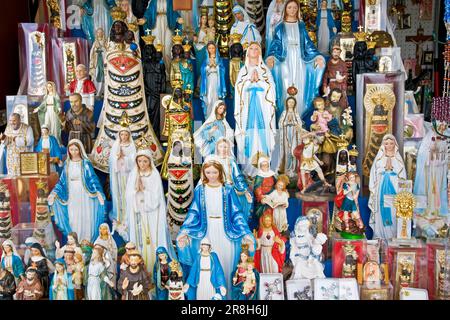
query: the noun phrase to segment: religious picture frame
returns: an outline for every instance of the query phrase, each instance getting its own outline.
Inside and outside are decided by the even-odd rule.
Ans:
[[[314,279],[314,300],[339,300],[339,279],[335,278],[326,278],[322,279]]]
[[[259,292],[259,300],[284,300],[284,290],[283,275],[280,273],[275,273],[271,274],[265,273],[260,273]]]
[[[312,300],[313,298],[313,291],[312,284],[311,280],[307,279],[297,279],[295,280],[287,280],[286,283],[286,288],[287,300]]]
[[[403,15],[399,15],[398,18],[400,23],[399,24],[399,29],[403,29],[401,30],[407,29],[411,29],[411,15],[409,14],[405,14]]]
[[[49,154],[41,152],[20,152],[20,176],[27,176],[42,175],[46,176],[50,175],[50,161]]]
[[[361,295],[360,300],[390,300],[389,287],[382,287],[380,288],[372,289],[366,288],[362,288],[361,291]]]
[[[17,95],[15,96],[6,96],[6,108],[7,118],[8,120],[12,113],[17,113],[19,114],[21,118],[21,122],[26,123],[24,124],[29,124],[28,98],[26,95]]]
[[[413,288],[401,288],[400,291],[399,296],[399,300],[429,300],[428,293],[429,292],[425,289]]]
[[[354,278],[348,278],[344,279],[339,279],[339,300],[360,300],[357,280]]]
[[[432,51],[424,51],[423,55],[422,64],[423,65],[433,65],[434,56],[434,52]]]

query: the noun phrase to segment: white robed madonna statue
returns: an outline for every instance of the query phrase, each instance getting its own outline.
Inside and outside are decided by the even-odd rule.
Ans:
[[[380,238],[388,240],[396,237],[397,231],[395,214],[394,210],[385,204],[385,195],[396,195],[398,191],[398,184],[399,180],[406,180],[406,171],[403,160],[399,152],[399,148],[395,137],[391,134],[386,134],[383,138],[381,146],[376,156],[371,168],[369,180],[369,188],[370,194],[368,206],[371,210],[370,225],[374,232],[373,238]]]
[[[287,89],[292,86],[299,89],[296,96],[298,112],[303,119],[309,118],[312,114],[313,109],[312,105],[312,101],[319,93],[319,89],[325,69],[325,59],[319,52],[310,38],[308,34],[304,23],[299,17],[299,3],[295,0],[288,0],[284,8],[283,17],[281,22],[276,26],[267,56],[266,63],[272,70],[277,92],[276,96],[279,116],[283,110],[283,103],[286,99]]]
[[[123,238],[127,238],[126,224],[127,220],[126,201],[126,191],[127,181],[130,174],[135,165],[135,160],[136,148],[129,127],[122,127],[119,131],[111,149],[109,163],[110,185],[112,204],[112,209],[110,213],[110,218],[113,223],[113,234],[115,230]]]
[[[128,179],[126,191],[126,200],[128,219],[127,225],[128,229],[128,239],[124,240],[135,243],[137,250],[142,253],[142,257],[148,272],[152,275],[153,271],[153,267],[156,259],[156,249],[159,247],[167,248],[170,258],[173,259],[176,257],[172,244],[166,218],[166,204],[162,182],[160,175],[153,162],[151,151],[148,149],[137,151],[135,159],[136,164]]]
[[[105,196],[100,182],[86,153],[83,145],[81,141],[77,139],[73,139],[69,141],[67,148],[68,152],[62,173],[58,182],[50,194],[48,199],[48,203],[55,223],[59,230],[66,236],[71,232],[76,232],[80,240],[87,240],[93,242],[97,237],[100,224],[104,222],[105,218],[105,211],[104,202]]]
[[[252,158],[257,155],[262,153],[270,157],[275,146],[276,123],[275,86],[270,70],[263,61],[261,46],[254,42],[247,49],[245,65],[241,69],[238,75],[235,87],[236,92],[235,97],[235,110],[234,114],[236,123],[235,135],[238,152],[238,163],[242,165],[244,173],[251,176],[256,175],[256,170],[252,165]]]

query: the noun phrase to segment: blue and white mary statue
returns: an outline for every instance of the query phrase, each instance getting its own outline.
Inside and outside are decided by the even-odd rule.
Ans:
[[[312,114],[312,101],[319,93],[319,89],[325,68],[325,58],[321,55],[308,35],[304,22],[299,19],[299,5],[297,0],[290,0],[285,3],[282,21],[276,26],[271,44],[266,59],[267,65],[271,68],[276,86],[278,111],[277,109],[277,115],[279,116],[283,110],[284,102],[286,99],[287,89],[292,86],[299,88],[296,98],[298,102],[297,106],[299,113],[304,119]]]
[[[255,248],[255,240],[250,230],[239,199],[233,187],[225,182],[224,168],[216,156],[209,156],[205,161],[202,167],[202,177],[201,181],[194,191],[194,199],[190,207],[186,218],[177,237],[177,247],[179,260],[182,264],[185,272],[188,273],[199,255],[200,243],[204,237],[208,237],[212,247],[217,255],[225,275],[227,286],[227,291],[231,293],[232,281],[232,273],[239,260],[240,249],[241,243],[247,243],[251,248]]]

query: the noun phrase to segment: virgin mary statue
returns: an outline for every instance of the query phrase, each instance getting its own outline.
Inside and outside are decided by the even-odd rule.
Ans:
[[[283,110],[283,103],[286,99],[287,89],[292,86],[300,89],[295,97],[298,102],[297,106],[299,113],[304,120],[312,115],[312,101],[319,93],[319,89],[325,68],[325,59],[319,52],[309,37],[304,22],[299,19],[299,5],[297,0],[290,0],[285,3],[282,21],[276,26],[267,56],[266,63],[272,70],[276,86],[276,93],[277,103],[276,105],[280,107],[277,112],[278,117]]]
[[[170,258],[173,259],[176,257],[172,244],[166,218],[166,205],[163,187],[160,175],[153,162],[152,154],[149,149],[137,151],[135,159],[136,164],[129,176],[126,191],[126,202],[128,218],[127,226],[128,228],[128,239],[124,239],[135,243],[137,248],[142,254],[143,260],[148,272],[152,275],[154,265],[156,258],[156,250],[159,246],[167,248]]]
[[[92,242],[97,238],[100,224],[104,222],[105,218],[105,211],[104,202],[105,196],[100,182],[86,153],[83,145],[81,141],[77,139],[72,139],[67,145],[68,155],[64,165],[63,171],[58,182],[50,194],[48,201],[54,221],[59,230],[66,236],[71,232],[76,232],[80,239],[85,239]]]
[[[276,122],[275,115],[276,111],[275,100],[275,85],[270,71],[263,61],[261,46],[257,43],[253,41],[247,49],[245,65],[241,69],[238,75],[235,87],[236,92],[235,97],[235,110],[234,114],[236,123],[235,135],[238,151],[238,163],[242,165],[245,174],[252,176],[256,173],[256,169],[252,165],[252,159],[259,154],[264,154],[270,157],[275,145]]]

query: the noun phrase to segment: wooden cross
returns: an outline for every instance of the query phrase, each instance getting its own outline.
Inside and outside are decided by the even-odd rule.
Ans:
[[[416,76],[420,74],[422,70],[421,64],[422,52],[422,47],[423,43],[429,41],[433,40],[433,36],[431,35],[423,35],[424,31],[421,25],[417,30],[417,34],[414,36],[407,36],[406,38],[406,42],[413,42],[416,46],[416,67],[415,74]]]

